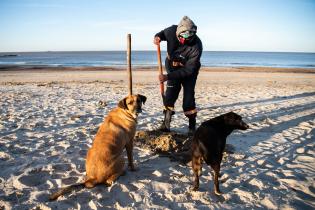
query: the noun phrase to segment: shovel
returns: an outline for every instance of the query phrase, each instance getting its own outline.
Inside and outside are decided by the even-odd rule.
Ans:
[[[157,44],[157,52],[158,60],[159,70],[159,74],[163,74],[162,64],[161,59],[161,55],[160,44]],[[160,92],[163,99],[164,102],[164,83],[162,82],[160,82]]]

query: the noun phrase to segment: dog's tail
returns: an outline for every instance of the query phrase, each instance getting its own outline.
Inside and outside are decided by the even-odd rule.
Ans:
[[[52,201],[56,200],[59,196],[64,195],[64,194],[72,192],[73,190],[77,190],[81,189],[85,187],[85,183],[84,182],[82,183],[74,184],[67,187],[61,189],[54,193],[49,196],[49,200]]]

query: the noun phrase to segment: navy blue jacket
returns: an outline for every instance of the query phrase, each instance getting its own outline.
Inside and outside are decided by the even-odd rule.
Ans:
[[[165,65],[168,75],[167,75],[169,80],[179,79],[187,77],[198,74],[201,64],[200,63],[200,58],[202,54],[202,43],[198,36],[196,35],[188,42],[184,44],[181,44],[176,36],[177,25],[173,25],[169,27],[156,34],[162,41],[167,41],[167,51],[168,55],[165,61]],[[174,67],[170,64],[174,61],[180,62],[185,65],[182,67]]]

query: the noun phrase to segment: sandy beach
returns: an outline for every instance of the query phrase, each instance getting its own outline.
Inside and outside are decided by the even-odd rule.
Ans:
[[[44,68],[33,69],[10,68],[0,69],[0,209],[233,209],[315,209],[315,73],[314,69],[235,68],[205,68],[200,71],[196,89],[196,101],[198,109],[197,125],[206,120],[231,111],[241,115],[251,128],[245,131],[236,131],[229,136],[227,142],[233,148],[233,152],[229,153],[222,164],[220,184],[223,195],[218,197],[213,192],[213,179],[208,166],[203,165],[203,174],[200,180],[200,192],[191,191],[193,177],[191,167],[161,156],[144,147],[136,146],[134,150],[135,162],[138,169],[135,173],[128,171],[110,187],[98,186],[92,189],[85,189],[62,196],[56,201],[48,202],[48,196],[59,188],[83,181],[85,173],[85,157],[100,124],[107,113],[117,105],[118,101],[127,95],[127,76],[125,70],[119,70],[96,68],[73,69],[59,68],[48,69]],[[157,129],[162,119],[162,103],[157,80],[157,69],[137,69],[133,74],[133,92],[147,96],[147,101],[138,121],[137,131],[148,131]],[[174,133],[186,134],[188,122],[181,109],[182,94],[180,94],[171,126]]]

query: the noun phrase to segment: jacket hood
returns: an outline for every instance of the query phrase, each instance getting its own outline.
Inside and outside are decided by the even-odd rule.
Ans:
[[[197,27],[194,23],[188,16],[184,16],[180,22],[177,27],[176,34],[177,37],[179,37],[180,33],[185,32],[183,31],[188,31],[196,33],[197,31]]]

